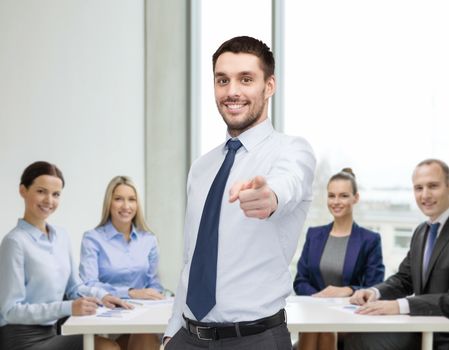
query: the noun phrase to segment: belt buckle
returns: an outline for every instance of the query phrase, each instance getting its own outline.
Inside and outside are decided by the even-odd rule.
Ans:
[[[203,337],[201,334],[201,330],[213,330],[214,337],[215,335],[216,337],[216,329],[212,327],[202,326],[195,326],[197,331],[197,335],[198,339],[203,340],[215,340],[215,337],[213,338],[207,337]]]

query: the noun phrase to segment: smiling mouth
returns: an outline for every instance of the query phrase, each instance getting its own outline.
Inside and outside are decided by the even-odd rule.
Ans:
[[[422,206],[426,208],[429,208],[434,206],[436,204],[434,203],[422,203]]]
[[[231,111],[237,111],[245,107],[248,103],[244,101],[232,100],[227,100],[223,102],[223,103],[226,108]]]
[[[51,207],[44,207],[39,205],[38,208],[42,211],[47,213],[51,212],[53,208]]]
[[[332,207],[332,210],[335,211],[340,211],[344,209],[341,207]]]
[[[134,214],[131,212],[119,212],[119,214],[118,212],[119,216],[127,218],[132,216]]]
[[[243,108],[244,105],[242,104],[234,104],[230,105],[226,105],[227,108],[233,110],[235,110]]]

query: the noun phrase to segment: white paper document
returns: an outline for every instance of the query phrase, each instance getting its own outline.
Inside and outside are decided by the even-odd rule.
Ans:
[[[149,307],[157,305],[166,304],[172,304],[174,300],[174,298],[173,297],[169,297],[164,299],[158,300],[138,299],[127,299],[123,300],[125,301],[132,305],[136,308],[140,306],[145,307]]]
[[[143,308],[125,309],[118,307],[111,309],[104,307],[99,307],[96,311],[96,315],[82,316],[84,318],[105,318],[125,320],[129,320],[134,318],[146,311]]]
[[[332,306],[333,309],[338,309],[336,310],[342,311],[348,313],[354,314],[357,309],[358,311],[359,306],[357,305],[349,304],[345,304],[347,305],[342,305]]]

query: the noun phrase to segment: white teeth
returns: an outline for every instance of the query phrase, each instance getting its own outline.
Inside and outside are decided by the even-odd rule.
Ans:
[[[239,109],[243,107],[243,105],[239,105],[233,104],[235,105],[228,105],[226,106],[230,109]]]

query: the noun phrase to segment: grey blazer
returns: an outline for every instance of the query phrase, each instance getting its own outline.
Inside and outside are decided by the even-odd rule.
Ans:
[[[401,263],[398,272],[390,277],[385,281],[375,286],[381,292],[381,299],[389,300],[406,297],[409,303],[410,309],[410,315],[443,315],[439,305],[439,300],[441,296],[449,292],[449,218],[445,223],[438,237],[429,262],[428,272],[423,280],[422,275],[422,265],[424,250],[428,232],[428,225],[425,223],[420,224],[416,229],[412,237],[410,248],[407,255]]]

